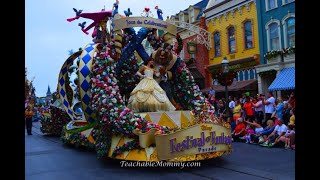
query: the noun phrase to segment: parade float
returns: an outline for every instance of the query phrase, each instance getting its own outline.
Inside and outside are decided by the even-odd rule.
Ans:
[[[45,135],[57,136],[61,136],[62,131],[64,126],[71,121],[70,117],[62,106],[60,99],[58,99],[52,104],[51,104],[49,108],[41,107],[38,108],[38,112],[40,115],[40,131]]]
[[[155,7],[158,18],[154,18],[150,8],[145,8],[139,17],[131,17],[132,13],[129,7],[122,16],[118,11],[119,2],[117,1],[110,10],[87,13],[74,9],[76,16],[67,20],[71,22],[83,17],[94,21],[85,28],[86,22],[78,23],[84,33],[88,35],[90,29],[94,28],[92,35],[93,41],[69,57],[62,66],[58,80],[58,91],[62,104],[71,120],[63,129],[62,138],[63,143],[95,149],[99,158],[106,157],[123,160],[142,161],[194,161],[215,158],[231,152],[231,134],[230,125],[214,116],[214,108],[202,94],[198,86],[195,82],[183,59],[178,56],[182,48],[182,40],[177,31],[177,23],[163,20],[161,8]],[[159,72],[170,85],[172,100],[175,110],[171,111],[138,112],[129,107],[131,96],[140,79],[136,72],[151,61],[155,62],[154,66],[159,68]],[[153,51],[149,57],[142,44],[145,39],[152,45]],[[210,39],[205,30],[197,27],[200,40],[204,41]],[[141,93],[137,95],[141,99],[153,96],[159,96],[142,89]],[[143,63],[137,62],[139,57]],[[137,33],[135,27],[140,27]]]

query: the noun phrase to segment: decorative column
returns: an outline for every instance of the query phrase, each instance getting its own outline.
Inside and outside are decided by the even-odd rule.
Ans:
[[[257,77],[258,81],[258,92],[259,94],[263,94],[262,91],[262,79],[260,75],[259,74],[257,75],[258,79]]]

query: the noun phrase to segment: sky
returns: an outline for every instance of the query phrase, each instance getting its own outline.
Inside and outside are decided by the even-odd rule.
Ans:
[[[86,20],[87,25],[91,24],[92,20],[81,18],[70,23],[65,19],[75,17],[75,13],[72,8],[80,9],[84,12],[97,12],[104,8],[107,10],[112,10],[112,6],[115,0],[29,0],[25,2],[25,47],[25,65],[28,71],[27,76],[29,80],[33,79],[33,84],[36,90],[36,96],[39,97],[45,96],[49,85],[52,93],[57,90],[58,76],[62,65],[69,56],[68,51],[73,49],[74,52],[92,42],[91,35],[93,28],[89,31],[89,35],[84,34],[78,24]],[[201,0],[120,0],[118,12],[123,15],[123,11],[129,8],[133,14],[131,17],[136,16],[140,16],[145,7],[149,7],[155,18],[157,18],[156,11],[153,7],[157,6],[162,9],[164,20],[168,16],[176,14]]]

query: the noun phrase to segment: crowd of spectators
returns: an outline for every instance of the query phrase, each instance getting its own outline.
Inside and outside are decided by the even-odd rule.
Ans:
[[[265,147],[275,147],[273,146],[283,147],[287,149],[295,149],[295,97],[293,92],[287,97],[274,97],[272,92],[266,93],[268,95],[258,94],[254,97],[244,93],[240,98],[229,96],[227,106],[225,99],[215,99],[214,89],[207,94],[210,103],[214,105],[216,116],[231,124],[232,135],[233,141],[244,142],[250,144],[258,144]]]

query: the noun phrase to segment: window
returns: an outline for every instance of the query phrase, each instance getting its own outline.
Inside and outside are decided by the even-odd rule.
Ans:
[[[277,0],[265,0],[266,4],[266,11],[276,8],[277,8]]]
[[[270,50],[279,50],[280,48],[280,40],[279,35],[278,24],[276,23],[271,23],[269,26],[269,38],[270,46]]]
[[[283,0],[283,4],[287,4],[293,2],[295,0]]]
[[[240,71],[239,76],[239,81],[245,80],[243,78],[243,71]]]
[[[254,69],[250,69],[250,77],[248,78],[253,79],[255,79],[255,75],[253,74],[255,74],[255,70]]]
[[[235,35],[235,29],[234,27],[230,27],[228,30],[228,41],[229,49],[229,53],[233,53],[236,52],[236,48]]]
[[[244,70],[244,80],[249,80],[249,74],[248,70]]]
[[[184,22],[184,14],[182,12],[179,16],[179,21]]]
[[[194,16],[194,11],[192,7],[189,11],[189,19],[190,23],[194,22],[195,21]]]
[[[244,34],[245,48],[248,49],[252,48],[253,46],[252,26],[252,22],[250,21],[246,21],[244,24]]]
[[[214,32],[214,53],[215,57],[220,56],[221,56],[221,52],[220,39],[220,32],[216,32],[215,34]]]
[[[289,18],[287,21],[287,43],[288,47],[296,46],[295,45],[295,18]]]

